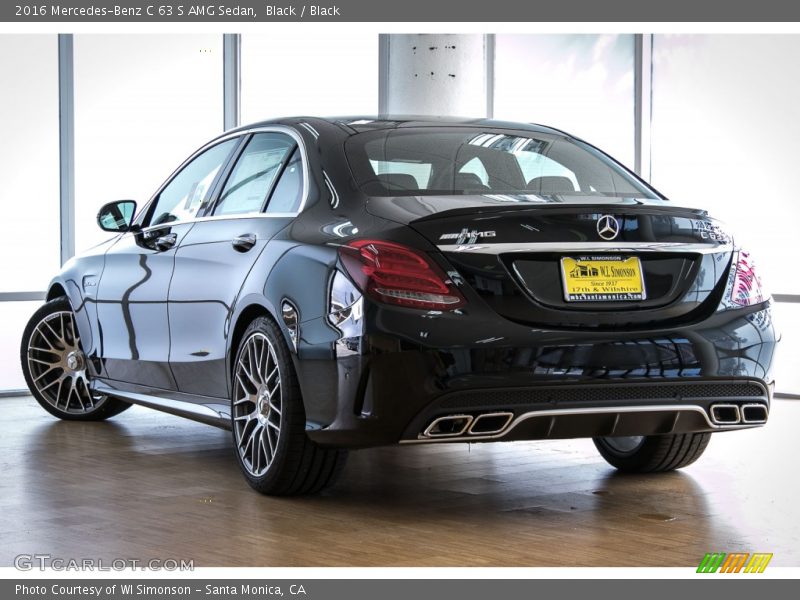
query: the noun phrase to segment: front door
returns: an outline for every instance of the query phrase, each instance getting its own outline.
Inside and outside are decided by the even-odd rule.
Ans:
[[[176,250],[195,224],[193,219],[210,199],[215,181],[239,140],[231,139],[216,145],[194,157],[165,185],[147,209],[141,224],[141,230],[122,235],[106,254],[105,265],[98,288],[97,299],[99,330],[99,355],[103,362],[101,376],[116,381],[140,385],[155,389],[176,390],[176,384],[169,367],[170,340],[167,301],[169,287],[174,267]]]

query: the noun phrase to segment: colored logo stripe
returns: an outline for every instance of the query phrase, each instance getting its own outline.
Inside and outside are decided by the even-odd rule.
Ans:
[[[697,570],[698,573],[715,573],[725,558],[726,554],[724,553],[706,553]]]
[[[763,573],[773,556],[773,553],[754,553],[744,570],[745,573]]]
[[[729,554],[723,553],[706,553],[697,569],[696,573],[737,573],[741,572],[748,573],[763,573],[773,556],[773,553],[733,553]]]
[[[750,553],[732,553],[727,556],[720,570],[721,573],[738,573],[743,567]]]

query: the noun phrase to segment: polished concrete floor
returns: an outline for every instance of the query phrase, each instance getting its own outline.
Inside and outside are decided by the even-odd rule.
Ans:
[[[1,399],[0,444],[0,566],[10,566],[17,554],[47,553],[61,558],[193,558],[196,566],[695,566],[708,551],[774,552],[773,565],[800,566],[800,500],[798,480],[800,401],[775,401],[769,425],[763,429],[716,435],[701,461],[681,472],[650,476],[619,476],[602,461],[589,440],[388,448],[354,452],[338,486],[315,498],[265,498],[250,490],[238,473],[227,432],[136,407],[103,424],[61,423],[41,410],[30,397]]]

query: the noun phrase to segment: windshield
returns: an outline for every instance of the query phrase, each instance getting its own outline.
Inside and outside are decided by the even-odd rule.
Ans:
[[[588,145],[555,134],[483,130],[475,128],[432,128],[388,129],[357,134],[347,141],[345,148],[355,179],[365,194],[372,196],[491,194],[518,195],[596,195],[657,199],[658,195],[606,156]]]

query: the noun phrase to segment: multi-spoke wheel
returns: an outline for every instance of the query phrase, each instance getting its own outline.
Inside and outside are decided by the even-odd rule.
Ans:
[[[233,415],[234,433],[238,451],[244,468],[252,475],[257,477],[266,473],[274,459],[281,432],[281,380],[276,355],[271,343],[265,334],[254,332],[246,341],[236,365],[233,400]]]
[[[262,493],[274,495],[293,495],[317,492],[333,483],[345,462],[346,451],[320,448],[307,437],[305,430],[305,413],[299,386],[286,342],[276,324],[266,317],[259,317],[253,321],[244,333],[234,362],[232,376],[231,420],[236,456],[245,477],[252,487]]]
[[[21,347],[21,361],[26,381],[33,395],[44,408],[60,418],[76,420],[95,420],[104,419],[117,414],[129,406],[127,403],[98,394],[91,389],[87,358],[84,353],[73,313],[67,299],[60,298],[47,303],[34,314],[24,332]]]
[[[695,461],[702,455],[710,440],[711,433],[679,434],[644,436],[606,437],[594,438],[594,443],[602,457],[610,464],[621,471],[635,473],[658,472],[670,471],[687,466]]]

